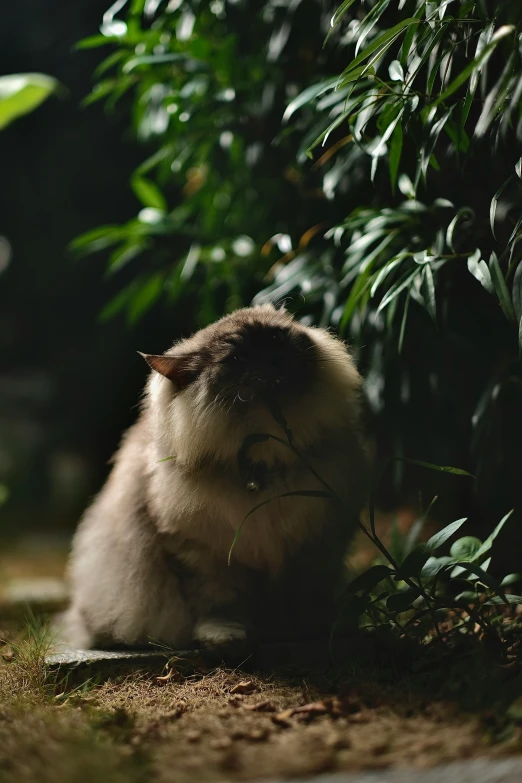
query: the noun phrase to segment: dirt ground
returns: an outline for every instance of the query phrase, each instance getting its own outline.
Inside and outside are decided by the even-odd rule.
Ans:
[[[465,682],[459,679],[458,660],[453,673],[440,666],[432,673],[404,674],[410,669],[409,650],[391,650],[389,662],[381,650],[369,667],[356,658],[339,667],[251,673],[248,668],[207,670],[202,663],[173,660],[157,671],[107,672],[92,679],[82,672],[64,679],[63,673],[46,673],[43,661],[46,641],[20,642],[12,627],[2,632],[4,637],[11,635],[12,643],[3,645],[0,667],[0,782],[38,781],[142,781],[207,783],[275,778],[298,778],[324,772],[401,767],[423,768],[452,760],[522,753],[522,708],[520,674],[500,668],[488,672],[484,662],[469,659],[460,663]],[[478,700],[473,700],[473,683],[479,678],[496,683],[490,691],[477,684]]]
[[[0,747],[0,783],[81,783],[99,779],[107,783],[142,782],[210,783],[277,778],[300,778],[323,772],[410,767],[421,769],[451,760],[522,753],[522,667],[515,654],[507,665],[482,645],[450,653],[435,647],[431,657],[406,644],[376,635],[355,643],[342,665],[307,668],[253,670],[248,661],[236,669],[225,668],[207,669],[202,661],[166,660],[163,669],[135,671],[112,670],[92,675],[88,672],[48,672],[43,661],[50,640],[36,622],[29,633],[18,620],[3,620],[0,613]],[[19,551],[2,555],[2,568],[15,578],[59,576],[64,554],[27,555]],[[365,567],[373,555],[368,549],[357,547],[357,566]]]

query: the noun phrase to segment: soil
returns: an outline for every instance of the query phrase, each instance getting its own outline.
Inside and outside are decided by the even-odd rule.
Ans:
[[[20,624],[0,622],[0,735],[0,782],[80,783],[99,779],[107,783],[133,783],[139,781],[210,783],[277,778],[300,778],[323,772],[412,767],[422,769],[448,761],[522,753],[522,672],[516,656],[506,665],[481,643],[449,652],[435,646],[429,655],[412,645],[375,634],[354,639],[353,650],[340,667],[320,666],[252,671],[248,661],[236,669],[222,667],[207,669],[202,661],[166,660],[164,669],[131,671],[112,669],[91,679],[87,673],[48,673],[43,660],[48,643],[43,630],[24,631]],[[50,557],[48,571],[41,562],[27,561],[25,569],[18,553],[9,567],[18,576],[58,574],[57,560]],[[372,554],[358,549],[359,566],[365,567]]]

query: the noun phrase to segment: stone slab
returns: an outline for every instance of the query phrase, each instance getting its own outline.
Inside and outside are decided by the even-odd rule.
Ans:
[[[0,587],[0,617],[7,619],[20,619],[29,613],[36,615],[56,613],[64,609],[68,600],[68,592],[66,584],[60,579],[49,577],[11,579]]]
[[[62,669],[67,670],[73,670],[84,667],[96,668],[97,670],[110,672],[116,666],[120,664],[136,668],[147,667],[149,666],[155,668],[163,666],[169,659],[170,653],[142,650],[86,650],[69,647],[62,645],[56,645],[46,657],[45,662],[50,670]]]
[[[498,760],[491,760],[484,758],[458,762],[442,765],[429,769],[395,769],[358,773],[337,773],[321,775],[305,779],[307,783],[522,783],[522,757],[511,757]],[[261,783],[287,783],[281,779],[276,778]],[[303,779],[294,783],[305,783]]]
[[[187,649],[177,650],[164,648],[108,650],[95,649],[91,650],[79,649],[56,644],[45,660],[50,669],[75,669],[79,667],[94,667],[101,672],[105,669],[109,677],[114,667],[119,664],[135,668],[157,668],[158,664],[164,665],[170,658],[175,657],[188,662],[202,660],[209,665],[217,665],[223,662],[229,665],[240,666],[246,670],[272,670],[276,668],[295,666],[308,666],[316,664],[327,664],[341,661],[356,648],[359,654],[361,641],[347,640],[339,640],[332,649],[328,640],[302,642],[262,644],[254,648],[247,648],[224,650]]]

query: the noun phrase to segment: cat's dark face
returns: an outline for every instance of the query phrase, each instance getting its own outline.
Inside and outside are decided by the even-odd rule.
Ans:
[[[306,333],[293,323],[287,325],[249,322],[217,336],[210,351],[210,361],[205,371],[205,379],[212,394],[235,407],[238,411],[247,410],[253,405],[261,403],[270,397],[283,401],[297,397],[308,390],[313,380],[315,369],[314,345]]]
[[[162,357],[145,357],[153,368],[173,381],[180,390],[196,382],[199,388],[204,388],[210,401],[220,402],[228,410],[240,412],[247,411],[271,398],[283,404],[299,397],[310,389],[315,376],[317,359],[315,346],[305,328],[294,322],[287,313],[268,309],[251,308],[238,311],[201,331]]]

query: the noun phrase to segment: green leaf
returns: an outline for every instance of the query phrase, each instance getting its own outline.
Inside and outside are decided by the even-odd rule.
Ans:
[[[389,4],[391,0],[378,0],[377,2],[361,22],[357,31],[357,40],[355,53],[356,57],[363,43],[371,31],[376,25]]]
[[[167,209],[167,203],[165,198],[156,184],[150,180],[136,173],[131,178],[131,186],[133,191],[144,207],[151,207],[165,212]]]
[[[410,297],[410,290],[407,293],[402,316],[398,344],[398,353],[401,354],[402,352],[403,345],[408,314],[409,310]]]
[[[400,565],[396,578],[398,580],[403,580],[406,578],[415,577],[419,575],[431,554],[431,551],[425,543],[420,543],[411,551]]]
[[[455,559],[463,561],[472,560],[482,546],[482,541],[476,537],[472,536],[466,536],[459,539],[453,543],[450,549],[450,555]]]
[[[522,573],[512,573],[503,578],[500,584],[501,587],[508,586],[515,583],[522,581]]]
[[[134,258],[141,254],[145,248],[147,243],[143,240],[133,238],[119,247],[110,255],[107,267],[107,274],[114,274],[119,271]]]
[[[298,109],[307,104],[325,92],[336,87],[338,80],[337,76],[322,81],[307,88],[294,98],[287,107],[283,115],[282,122],[287,122],[290,118]]]
[[[455,475],[467,476],[473,478],[475,477],[472,474],[462,469],[448,466],[442,466],[424,461],[409,458],[395,457],[394,459],[423,467],[440,472],[449,473]]]
[[[423,109],[422,116],[424,120],[429,116],[433,108],[443,102],[449,97],[488,59],[499,42],[505,37],[514,33],[516,29],[513,25],[504,25],[495,32],[491,40],[482,50],[458,75],[444,91],[431,103]]]
[[[396,25],[381,35],[368,46],[362,53],[357,56],[343,72],[342,77],[344,77],[353,70],[370,57],[370,55],[379,50],[387,44],[391,44],[406,28],[413,24],[418,24],[420,20],[413,18],[407,18]]]
[[[398,60],[393,60],[390,64],[388,69],[390,78],[394,81],[398,81],[403,82],[404,80],[404,72],[403,68],[401,64]]]
[[[331,28],[328,33],[324,42],[323,47],[329,39],[335,28],[352,5],[354,4],[355,0],[343,0],[343,1],[332,17],[330,24]]]
[[[128,73],[137,68],[144,65],[159,65],[174,62],[185,61],[188,59],[185,54],[177,53],[166,53],[164,54],[145,55],[136,57],[128,61],[122,68],[123,73]]]
[[[394,193],[402,153],[403,143],[403,131],[402,124],[398,123],[394,129],[391,137],[389,153],[389,170],[392,193]]]
[[[455,566],[462,568],[464,572],[469,572],[474,574],[479,577],[480,581],[498,594],[504,599],[505,597],[499,583],[485,570],[476,563],[472,562],[466,562],[457,562]]]
[[[73,252],[81,255],[110,247],[125,238],[125,231],[120,225],[105,225],[88,231],[80,235],[70,242],[68,249]]]
[[[477,551],[474,556],[474,560],[478,560],[491,549],[492,544],[503,528],[506,523],[512,515],[514,513],[514,509],[511,509],[500,521],[496,526],[492,532],[485,540]]]
[[[383,565],[375,565],[366,570],[366,571],[349,583],[346,589],[348,593],[355,593],[363,590],[366,592],[370,592],[374,588],[382,581],[386,578],[392,576],[394,572],[387,566]]]
[[[435,289],[432,270],[430,265],[426,264],[423,268],[422,289],[426,310],[432,319],[436,324],[436,302]]]
[[[489,269],[494,289],[504,313],[509,320],[516,321],[515,314],[512,303],[503,274],[496,255],[493,251],[490,256]]]
[[[136,323],[139,319],[150,307],[155,302],[162,292],[164,281],[164,275],[161,273],[156,273],[139,285],[127,305],[126,311],[130,323]]]
[[[39,73],[23,73],[0,76],[0,129],[4,128],[16,119],[34,110],[51,95],[57,92],[60,86],[58,81],[47,75]]]
[[[350,72],[344,79],[341,75],[336,83],[335,91],[338,91],[350,84],[359,80],[363,75],[366,79],[375,75],[375,68],[364,65]],[[349,91],[348,95],[345,100],[349,98],[353,91],[353,86]]]
[[[420,593],[414,589],[408,588],[408,589],[399,593],[390,596],[386,602],[386,607],[390,612],[399,613],[405,611],[411,608],[414,601],[419,597]]]
[[[454,241],[454,235],[457,224],[464,218],[474,218],[475,212],[468,207],[464,207],[459,210],[451,221],[446,231],[446,241],[448,245],[453,252],[456,252]],[[478,254],[478,258],[480,258],[480,251],[474,251]]]
[[[0,506],[2,506],[6,503],[9,498],[9,491],[8,487],[4,484],[0,482]]]
[[[522,604],[522,596],[512,594],[508,594],[502,597],[495,596],[485,601],[482,605],[492,605],[513,604],[518,605]]]
[[[467,590],[455,596],[455,602],[468,605],[476,603],[480,598],[480,593],[471,590]]]
[[[514,274],[512,290],[512,298],[515,315],[518,322],[522,317],[522,261],[520,261]]]
[[[75,46],[76,49],[84,49],[97,48],[104,45],[121,42],[121,38],[114,36],[107,36],[99,34],[81,39]]]
[[[385,309],[404,289],[410,287],[414,279],[422,271],[418,268],[415,268],[412,272],[407,272],[405,278],[393,285],[384,296],[378,307],[377,312],[378,313]]]
[[[496,239],[495,232],[495,220],[498,201],[500,197],[506,188],[511,182],[514,178],[514,174],[505,181],[497,191],[493,197],[491,201],[490,208],[490,225],[492,234]]]
[[[428,558],[421,571],[420,576],[423,580],[435,577],[439,572],[453,563],[453,558],[446,556],[437,558],[432,556]]]
[[[478,248],[468,259],[467,263],[467,267],[469,271],[481,284],[490,294],[494,294],[494,288],[489,269],[485,261],[481,257],[481,252]]]
[[[429,539],[426,546],[430,552],[434,551],[447,541],[467,520],[467,518],[462,518],[449,524],[445,528],[434,535]]]

